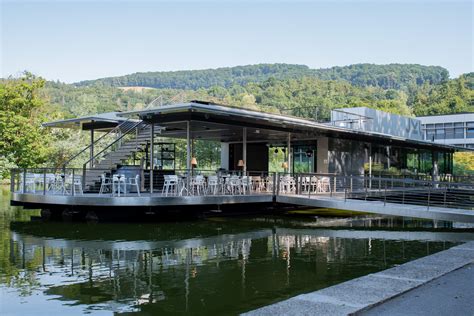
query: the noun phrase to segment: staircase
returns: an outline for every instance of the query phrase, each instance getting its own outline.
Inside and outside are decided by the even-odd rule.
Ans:
[[[120,146],[115,150],[108,153],[104,156],[102,158],[98,163],[94,164],[94,169],[107,169],[116,168],[122,161],[131,157],[132,153],[142,149],[151,138],[151,130],[150,126],[146,126],[135,134],[133,138],[122,142]],[[155,131],[155,135],[157,134]]]
[[[151,127],[148,125],[141,125],[131,131],[129,127],[123,130],[128,130],[127,137],[131,137],[126,140],[122,139],[114,145],[114,149],[110,148],[109,152],[95,158],[95,162],[93,168],[87,167],[85,186],[86,188],[90,187],[95,188],[100,182],[100,176],[105,172],[106,174],[108,170],[114,169],[125,160],[131,157],[133,153],[142,150],[150,140],[151,136]],[[155,129],[155,136],[160,133],[159,129]]]

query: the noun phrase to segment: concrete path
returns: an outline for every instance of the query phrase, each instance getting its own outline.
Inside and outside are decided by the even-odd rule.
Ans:
[[[402,265],[376,273],[365,276],[310,293],[300,295],[278,303],[263,307],[245,314],[247,315],[346,315],[366,311],[373,307],[430,282],[449,273],[474,263],[474,240],[444,251],[406,263]],[[462,315],[453,312],[452,315]]]
[[[426,284],[370,309],[365,312],[361,312],[360,315],[374,316],[379,315],[402,316],[411,315],[415,316],[420,315],[440,316],[445,315],[474,315],[474,264],[470,264],[460,269],[445,275]]]

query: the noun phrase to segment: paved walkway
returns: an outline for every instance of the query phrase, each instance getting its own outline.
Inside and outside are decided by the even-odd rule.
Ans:
[[[245,315],[267,315],[271,316],[280,315],[347,315],[364,311],[369,313],[371,308],[383,308],[384,305],[376,306],[384,302],[389,302],[403,294],[411,295],[412,291],[421,286],[421,291],[427,286],[425,290],[426,301],[414,309],[425,315],[430,315],[430,312],[422,310],[425,302],[428,306],[430,302],[429,296],[441,288],[443,292],[438,293],[437,303],[441,305],[446,304],[455,305],[452,297],[448,297],[449,290],[456,286],[456,282],[450,279],[450,275],[460,269],[467,274],[472,274],[474,262],[474,240],[438,253],[409,262],[399,266],[352,280],[313,292],[296,296],[287,300],[249,312]],[[445,290],[442,284],[430,288],[431,281],[436,284],[437,279],[445,275],[451,283]],[[464,315],[464,303],[469,302],[469,297],[459,306],[460,312],[452,311],[446,315]],[[466,277],[462,286],[472,290],[473,282],[469,283]],[[374,311],[374,314],[381,315],[386,313]],[[412,315],[403,309],[403,315]],[[455,275],[455,281],[461,277]],[[466,315],[474,315],[473,312]],[[473,305],[474,300],[470,300]]]
[[[474,264],[470,264],[460,269],[452,272],[408,292],[370,309],[365,312],[361,312],[360,315],[374,316],[379,315],[403,316],[410,315],[428,315],[432,316],[443,315],[474,315]]]

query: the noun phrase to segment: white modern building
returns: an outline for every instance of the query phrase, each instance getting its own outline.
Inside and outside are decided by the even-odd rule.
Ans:
[[[447,145],[451,145],[468,148],[474,148],[474,113],[456,113],[458,114],[441,115],[425,116],[417,117],[421,122],[423,136],[425,140]]]

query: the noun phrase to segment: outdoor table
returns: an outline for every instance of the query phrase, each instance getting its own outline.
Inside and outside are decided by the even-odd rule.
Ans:
[[[49,173],[47,174],[46,175],[46,181],[44,184],[46,187],[46,191],[56,190],[55,189],[55,188],[57,180],[56,175],[52,174],[53,173]]]
[[[252,186],[255,191],[260,192],[264,186],[264,182],[261,176],[256,176],[251,178]]]
[[[117,193],[119,198],[120,196],[122,182],[124,186],[124,192],[122,193],[126,194],[126,187],[125,189],[126,183],[126,179],[124,175],[120,174],[114,174],[112,177],[112,196],[115,192],[115,186],[117,182],[118,188]]]
[[[59,191],[64,195],[67,193],[65,183],[65,174],[62,174],[60,175],[61,179]]]
[[[222,188],[222,194],[226,195],[226,186],[229,184],[228,179],[230,179],[231,175],[227,174],[224,174],[219,176],[219,180],[217,181],[220,181],[220,179],[223,179],[222,183],[220,183]]]
[[[178,195],[181,196],[182,196],[184,191],[186,191],[187,196],[189,193],[187,179],[189,178],[185,175],[181,175],[179,176],[178,177],[178,185],[177,183],[178,189],[177,187]]]

